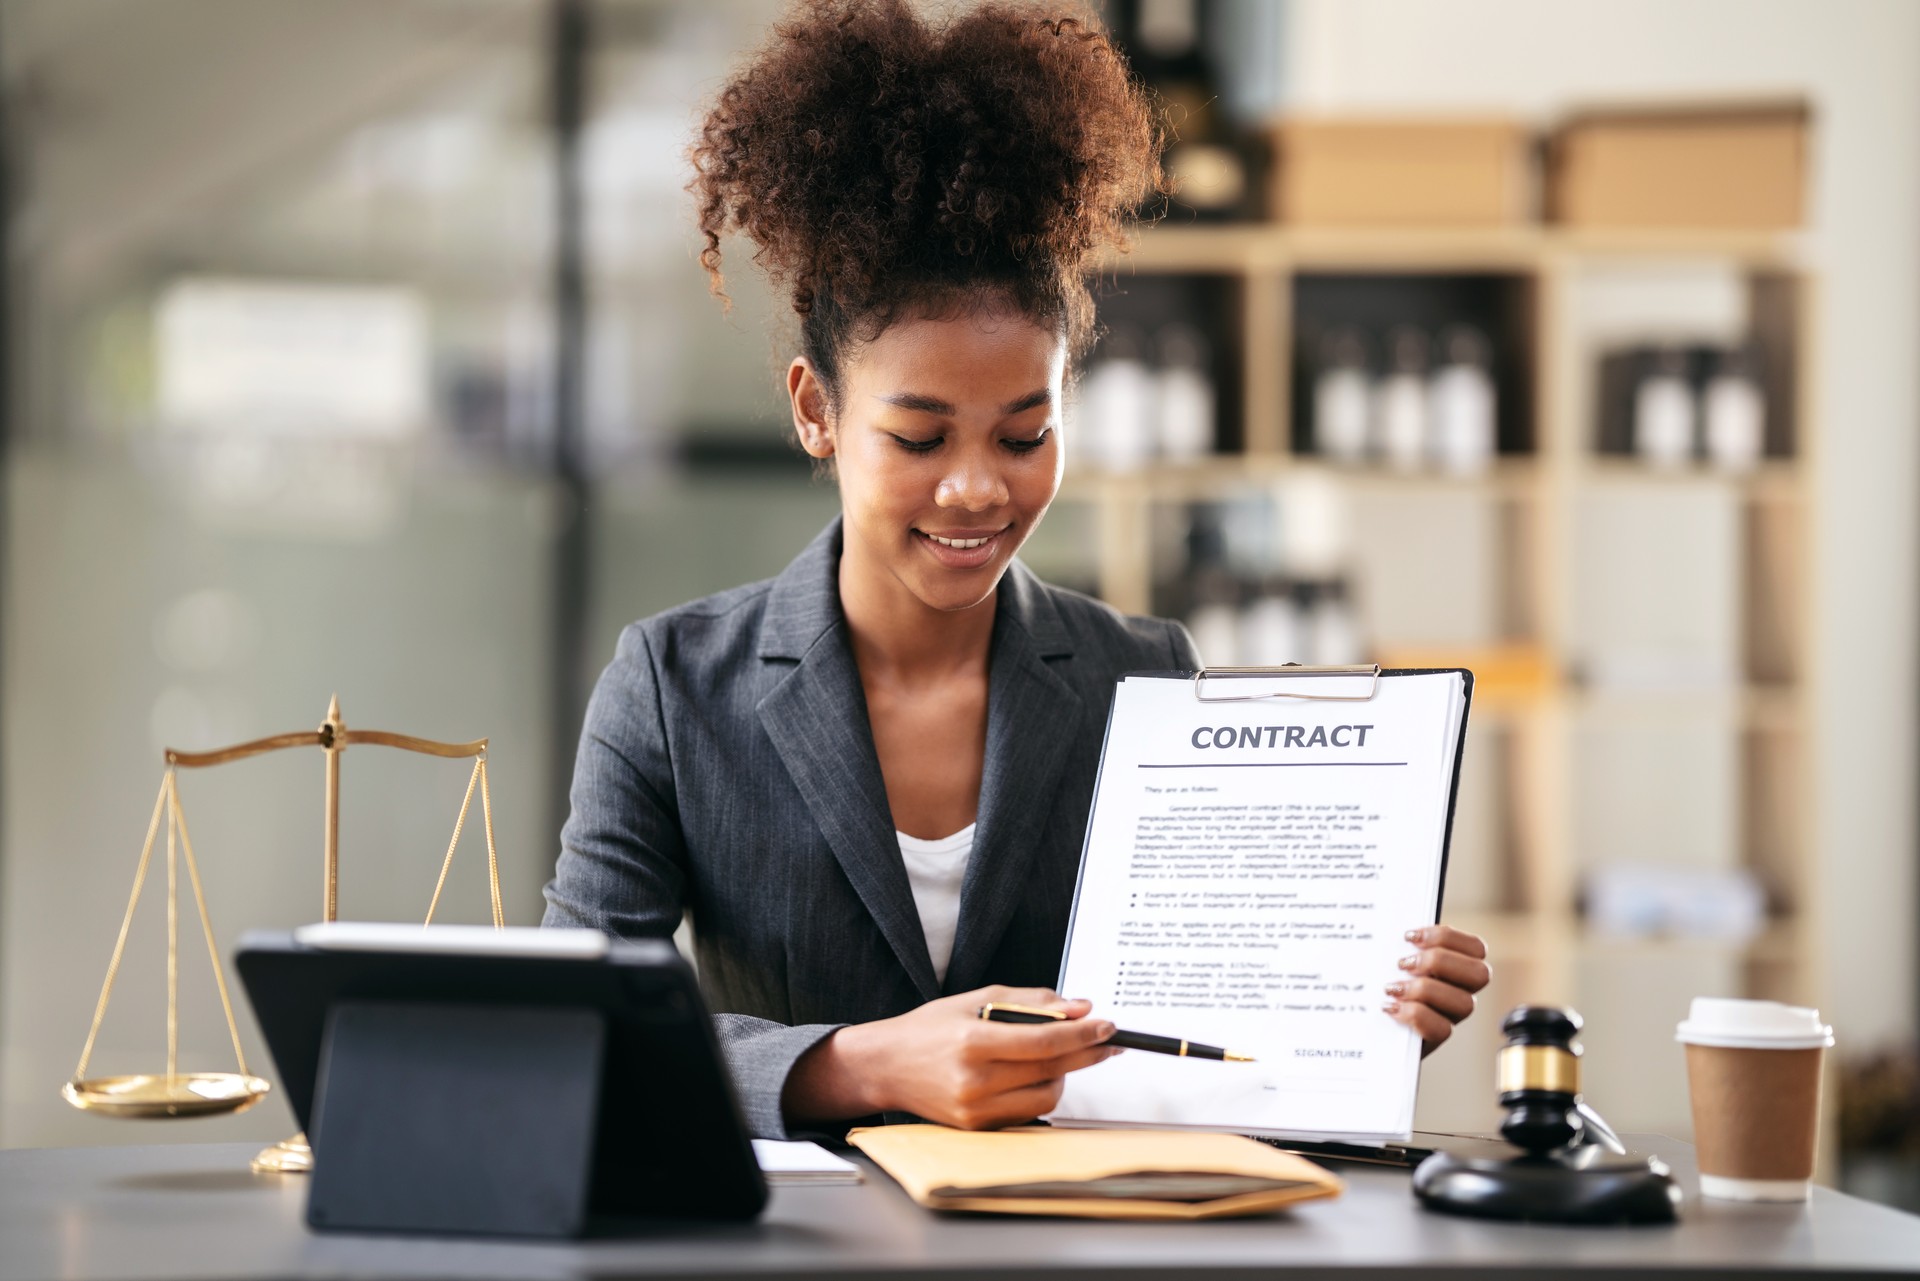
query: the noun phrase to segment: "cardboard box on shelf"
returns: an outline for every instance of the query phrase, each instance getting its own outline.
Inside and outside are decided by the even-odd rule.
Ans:
[[[1549,217],[1556,222],[1578,228],[1764,230],[1798,227],[1803,224],[1810,111],[1805,101],[1788,101],[1590,110],[1570,115],[1553,134],[1548,151],[1547,184]]]
[[[1269,204],[1272,216],[1290,225],[1323,227],[1414,226],[1512,226],[1530,221],[1535,203],[1532,133],[1522,122],[1501,118],[1328,118],[1296,118],[1277,124]]]

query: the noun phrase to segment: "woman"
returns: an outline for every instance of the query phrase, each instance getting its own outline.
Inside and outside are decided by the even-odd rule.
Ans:
[[[837,477],[844,512],[777,578],[695,602],[628,627],[590,703],[546,923],[665,938],[692,911],[701,974],[751,1127],[764,1137],[895,1112],[972,1128],[1029,1120],[1054,1106],[1065,1074],[1104,1061],[1113,1024],[1045,988],[1057,975],[1109,700],[1120,672],[1196,666],[1192,642],[1176,623],[1131,617],[1038,581],[1013,558],[1055,497],[1062,471],[1061,409],[1071,360],[1087,347],[1093,318],[1083,274],[1094,251],[1123,244],[1129,213],[1159,187],[1159,136],[1142,95],[1098,26],[1076,7],[985,6],[932,26],[901,0],[805,0],[718,97],[693,152],[706,266],[718,293],[722,232],[743,231],[800,318],[800,348],[786,379],[799,444]],[[1479,939],[1440,926],[1421,931],[1385,1006],[1433,1047],[1469,1012],[1488,975]],[[1070,1016],[1053,1026],[984,1024],[972,1014],[987,999],[1048,1005]]]

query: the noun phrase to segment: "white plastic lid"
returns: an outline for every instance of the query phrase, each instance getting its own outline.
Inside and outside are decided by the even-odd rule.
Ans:
[[[1696,997],[1691,1004],[1689,1018],[1678,1025],[1675,1038],[1682,1043],[1722,1048],[1793,1049],[1820,1048],[1835,1044],[1831,1027],[1820,1022],[1818,1009],[1791,1006],[1771,1001]]]

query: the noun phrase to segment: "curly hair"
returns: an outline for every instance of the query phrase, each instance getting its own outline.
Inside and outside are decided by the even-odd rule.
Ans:
[[[690,153],[710,289],[724,299],[721,236],[739,230],[757,245],[754,257],[801,318],[801,345],[834,399],[848,343],[870,341],[904,314],[946,315],[975,306],[1010,303],[1024,315],[1062,331],[1073,354],[1082,355],[1093,333],[1093,308],[1084,272],[1102,247],[1125,248],[1133,212],[1167,187],[1160,167],[1165,131],[1121,56],[1081,0],[1040,4],[987,3],[941,23],[922,18],[907,0],[799,0],[768,42],[729,80],[706,116]]]

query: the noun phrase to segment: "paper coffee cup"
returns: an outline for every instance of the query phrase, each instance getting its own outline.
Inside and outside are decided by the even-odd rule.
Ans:
[[[1832,1028],[1821,1023],[1817,1010],[1767,1001],[1697,998],[1675,1034],[1685,1049],[1702,1195],[1744,1201],[1800,1201],[1808,1198],[1815,1156],[1822,1056],[1833,1043]]]

